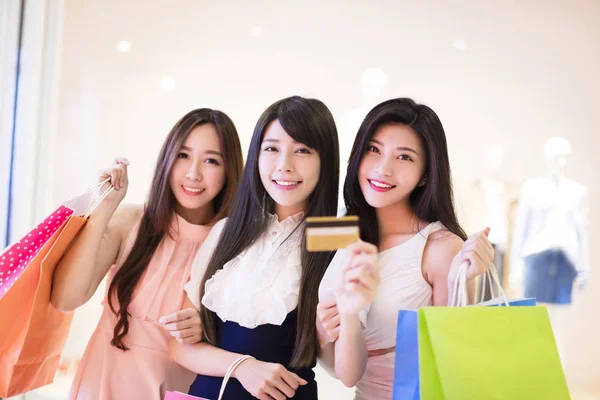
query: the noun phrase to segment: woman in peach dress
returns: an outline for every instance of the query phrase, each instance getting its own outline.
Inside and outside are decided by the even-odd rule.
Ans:
[[[173,128],[164,143],[158,159],[147,203],[143,206],[119,206],[127,191],[127,159],[117,159],[113,166],[100,172],[100,182],[109,179],[113,190],[91,216],[86,226],[56,269],[51,299],[54,306],[62,310],[73,310],[88,301],[106,275],[108,287],[100,320],[81,361],[69,395],[69,399],[162,399],[167,390],[187,391],[195,375],[169,360],[168,349],[169,338],[174,337],[183,344],[201,341],[200,317],[184,294],[183,287],[189,279],[191,262],[214,223],[226,216],[235,193],[242,166],[241,148],[234,124],[223,112],[209,109],[197,109],[186,114]]]

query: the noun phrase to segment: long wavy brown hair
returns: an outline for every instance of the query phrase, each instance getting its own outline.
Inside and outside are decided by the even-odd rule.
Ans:
[[[212,223],[224,218],[228,213],[237,189],[243,165],[242,151],[236,128],[232,120],[223,112],[206,108],[191,110],[175,124],[164,142],[157,161],[151,186],[141,219],[138,234],[132,249],[110,284],[108,292],[108,305],[117,318],[111,344],[124,351],[129,349],[124,342],[129,329],[129,320],[131,316],[128,310],[132,297],[141,278],[163,237],[169,233],[169,228],[176,203],[175,197],[170,187],[171,172],[181,148],[193,129],[204,124],[213,124],[218,134],[226,175],[225,185],[213,201],[216,214]]]

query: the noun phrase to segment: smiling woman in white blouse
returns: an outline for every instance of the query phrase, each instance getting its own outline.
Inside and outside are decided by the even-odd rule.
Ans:
[[[339,174],[339,156],[337,132],[332,115],[322,102],[295,96],[276,102],[263,113],[255,128],[241,182],[229,218],[216,224],[200,249],[192,266],[191,279],[185,288],[192,303],[200,310],[205,342],[189,346],[171,341],[170,354],[175,361],[198,374],[188,393],[205,398],[217,399],[223,379],[230,367],[240,361],[226,387],[224,398],[237,399],[317,399],[317,387],[313,372],[318,352],[317,334],[315,325],[318,287],[330,259],[331,253],[308,253],[304,246],[304,219],[309,216],[335,215]]]
[[[361,238],[377,246],[374,254],[359,254],[358,243],[337,252],[321,282],[318,326],[321,349],[320,358],[325,366],[349,387],[356,385],[356,400],[392,400],[392,392],[398,310],[435,305],[447,306],[449,290],[461,264],[469,262],[467,277],[472,278],[482,273],[492,264],[494,252],[487,238],[487,229],[468,238],[459,225],[453,206],[451,177],[445,134],[439,118],[431,108],[406,98],[398,98],[381,103],[369,112],[358,131],[348,165],[348,171],[344,187],[344,197],[348,215],[359,215]]]

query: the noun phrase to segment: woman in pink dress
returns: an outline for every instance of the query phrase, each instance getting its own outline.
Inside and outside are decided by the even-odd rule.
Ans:
[[[175,124],[164,143],[157,162],[148,200],[144,206],[119,206],[127,191],[127,159],[117,159],[113,166],[100,172],[100,182],[109,179],[114,189],[91,216],[86,226],[56,269],[51,299],[53,305],[62,310],[73,310],[88,301],[106,275],[108,287],[101,318],[83,356],[69,395],[69,399],[162,399],[166,390],[187,391],[196,375],[169,360],[168,339],[173,336],[182,343],[194,343],[202,339],[198,311],[186,299],[183,288],[189,277],[192,259],[215,222],[226,216],[235,193],[243,164],[240,142],[233,121],[222,112],[205,108],[191,111]]]

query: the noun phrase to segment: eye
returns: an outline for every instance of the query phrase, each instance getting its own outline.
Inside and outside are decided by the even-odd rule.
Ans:
[[[411,157],[406,154],[401,154],[403,155],[398,156],[398,159],[405,161],[413,161]]]
[[[182,152],[178,154],[177,158],[186,159],[190,158],[189,157],[189,155],[183,152]]]
[[[263,151],[268,152],[274,152],[278,151],[277,148],[276,148],[272,146],[268,146],[268,147],[263,148]]]
[[[205,160],[205,163],[208,163],[213,164],[219,166],[220,164],[218,160],[213,158],[210,158]]]
[[[367,152],[380,153],[379,149],[376,146],[370,145],[367,148]]]
[[[309,149],[305,148],[301,148],[297,150],[296,149],[296,153],[305,154],[312,154],[312,153]]]

